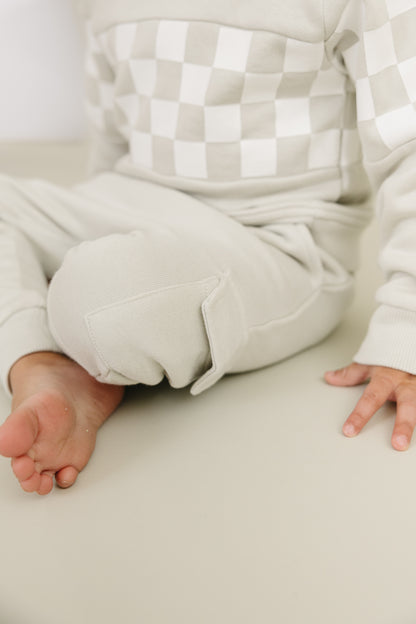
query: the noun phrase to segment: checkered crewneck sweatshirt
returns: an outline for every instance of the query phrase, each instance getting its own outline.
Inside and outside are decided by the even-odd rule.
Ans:
[[[361,363],[394,367],[416,375],[416,0],[192,0],[77,0],[88,26],[87,83],[89,115],[93,126],[91,172],[111,170],[182,190],[220,207],[245,224],[273,228],[273,224],[305,222],[314,230],[315,241],[352,273],[357,266],[358,233],[368,221],[373,204],[379,219],[381,244],[379,261],[386,280],[377,293],[377,306],[365,338],[354,360]]]

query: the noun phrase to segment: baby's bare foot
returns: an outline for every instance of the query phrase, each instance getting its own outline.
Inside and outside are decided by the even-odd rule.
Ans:
[[[12,412],[0,429],[0,454],[12,458],[12,468],[24,491],[47,495],[52,489],[54,476],[58,485],[65,488],[72,485],[80,472],[87,464],[94,449],[97,431],[121,402],[124,392],[124,387],[99,383],[77,364],[62,355],[50,353],[36,353],[22,358],[12,367],[11,382],[13,393]]]

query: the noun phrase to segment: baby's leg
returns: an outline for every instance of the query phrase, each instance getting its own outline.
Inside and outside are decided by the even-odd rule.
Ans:
[[[0,175],[0,376],[6,391],[13,390],[12,413],[0,430],[0,453],[13,458],[13,469],[24,490],[46,493],[52,488],[52,476],[56,473],[57,483],[66,487],[74,482],[78,473],[86,464],[94,447],[97,429],[121,401],[124,388],[99,383],[75,362],[64,356],[50,332],[46,307],[48,281],[59,267],[67,251],[85,238],[92,238],[112,230],[111,214],[96,203],[73,192],[42,181],[20,180]]]
[[[246,227],[215,209],[185,194],[147,183],[107,176],[95,190],[108,198],[115,190],[126,206],[133,203],[138,227],[127,234],[115,234],[82,244],[69,252],[62,266],[51,282],[48,303],[50,326],[55,339],[62,349],[98,380],[112,384],[157,384],[166,376],[173,387],[182,387],[194,382],[190,392],[197,394],[210,386],[226,373],[253,369],[278,361],[317,342],[330,332],[339,321],[351,296],[352,276],[315,244],[308,228],[305,224],[277,224],[267,228]]]
[[[92,428],[93,434],[122,398],[119,386],[139,383],[158,384],[165,375],[173,387],[183,387],[195,381],[191,391],[195,394],[213,385],[224,373],[247,370],[275,362],[322,339],[337,324],[351,293],[351,278],[315,246],[307,226],[286,224],[269,229],[245,227],[186,194],[108,173],[78,190],[77,202],[91,215],[92,206],[97,214],[89,221],[80,213],[72,224],[83,224],[85,242],[71,248],[59,269],[51,262],[52,281],[48,290],[47,313],[45,309],[46,283],[41,304],[37,298],[34,307],[43,309],[51,339],[69,359],[33,365],[34,359],[22,359],[22,368],[12,375],[15,398],[13,413],[0,431],[0,453],[13,457],[13,469],[26,490],[47,493],[55,473],[60,484],[70,484],[88,460],[93,446],[87,436]],[[84,416],[92,397],[100,415],[87,423]],[[24,383],[26,363],[34,385]],[[15,292],[30,292],[24,279]],[[85,236],[86,228],[94,222],[96,230]],[[45,266],[54,258],[46,255]],[[12,321],[17,323],[19,314],[13,314]],[[52,384],[52,373],[59,388]],[[8,341],[4,332],[0,340]]]

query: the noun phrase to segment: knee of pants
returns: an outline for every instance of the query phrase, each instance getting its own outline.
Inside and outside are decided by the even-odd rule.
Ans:
[[[196,380],[191,391],[195,395],[210,386],[226,372],[245,335],[241,305],[228,274],[205,273],[188,262],[170,261],[168,250],[161,254],[155,242],[143,245],[133,236],[113,235],[96,241],[86,242],[71,250],[50,283],[48,298],[48,313],[50,328],[55,339],[65,353],[101,382],[128,385],[140,383],[154,386],[166,376],[173,387],[183,387]]]

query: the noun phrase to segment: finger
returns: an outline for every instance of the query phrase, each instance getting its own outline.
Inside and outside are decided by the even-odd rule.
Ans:
[[[327,371],[324,376],[325,379],[329,384],[337,386],[354,386],[365,382],[370,376],[370,367],[357,363],[353,363],[348,366],[334,371]]]
[[[393,381],[380,376],[375,376],[365,389],[360,399],[352,412],[344,424],[343,428],[343,432],[346,436],[351,437],[357,434],[388,399],[393,389]]]
[[[396,396],[397,410],[395,424],[392,436],[392,447],[399,451],[407,450],[410,444],[411,440],[416,424],[416,391],[410,388],[405,387],[400,390],[400,386],[396,391]]]

